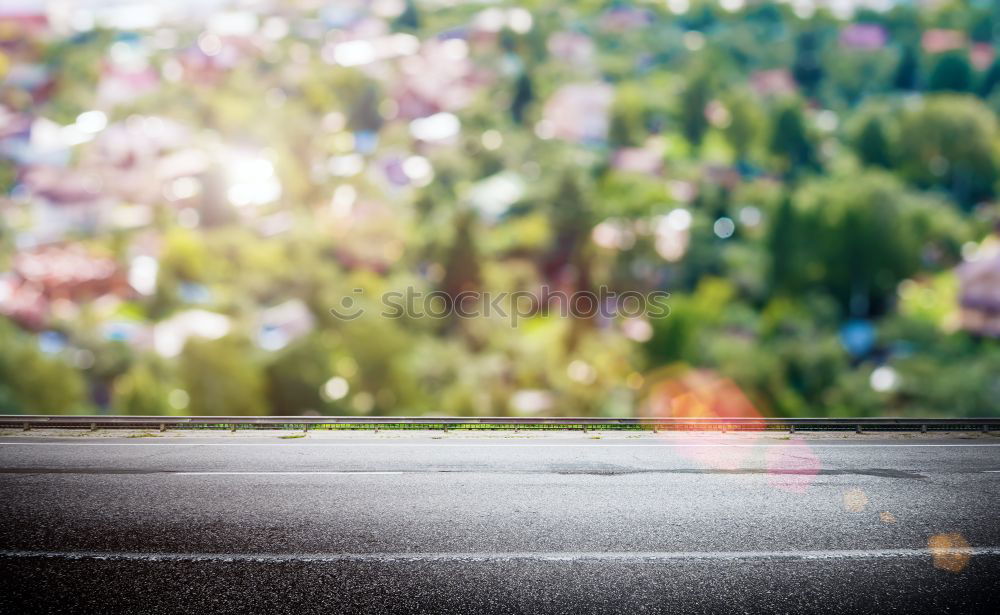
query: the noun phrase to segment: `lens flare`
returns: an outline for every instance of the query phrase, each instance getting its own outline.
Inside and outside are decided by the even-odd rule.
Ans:
[[[959,573],[967,566],[971,556],[971,550],[970,545],[960,533],[946,533],[932,536],[928,542],[928,547],[932,554],[934,567],[954,573]]]
[[[738,386],[732,381],[706,369],[693,369],[681,363],[652,372],[644,377],[646,391],[640,406],[642,416],[660,419],[682,418],[687,419],[704,419],[704,427],[698,428],[720,432],[724,427],[758,433],[763,426],[761,414]],[[754,451],[753,447],[722,448],[715,446],[690,446],[705,440],[693,437],[670,441],[685,445],[676,447],[676,454],[707,467],[718,469],[733,470],[745,467]],[[752,436],[750,441],[755,441],[757,437]]]
[[[821,468],[821,462],[806,443],[798,440],[790,440],[768,448],[765,456],[768,480],[769,485],[777,489],[795,493],[804,493],[810,486]]]
[[[862,513],[867,506],[869,501],[867,495],[862,491],[858,489],[851,489],[843,495],[843,504],[846,511],[853,513]],[[882,514],[891,517],[888,512]],[[894,517],[891,522],[895,521]]]

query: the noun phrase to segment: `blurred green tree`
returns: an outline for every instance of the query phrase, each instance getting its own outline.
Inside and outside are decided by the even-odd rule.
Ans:
[[[888,169],[893,167],[895,161],[893,130],[888,110],[875,109],[862,116],[850,139],[854,148],[862,162],[868,166],[875,166]]]
[[[332,367],[335,350],[329,337],[322,334],[311,334],[293,342],[290,346],[279,351],[264,369],[267,383],[267,397],[271,413],[279,415],[297,415],[309,411],[323,413],[329,404],[321,397],[321,388],[334,375]]]
[[[981,97],[986,98],[990,97],[996,89],[998,84],[1000,84],[1000,58],[994,61],[983,75],[980,81],[979,88],[979,93]]]
[[[115,381],[111,403],[112,410],[115,414],[132,415],[163,415],[176,414],[185,408],[173,408],[169,403],[169,396],[174,387],[170,387],[166,366],[154,359],[139,360],[126,372]]]
[[[893,80],[893,87],[900,90],[907,91],[911,91],[915,90],[919,87],[920,79],[920,59],[919,52],[915,45],[909,44],[903,47]]]
[[[5,318],[0,318],[0,412],[19,414],[66,414],[76,412],[86,402],[87,388],[81,374],[57,356],[46,355],[39,348],[36,339],[21,332]]]
[[[904,114],[900,134],[899,157],[899,173],[921,187],[940,187],[949,191],[956,200],[967,206],[993,195],[999,172],[997,153],[998,126],[996,117],[982,102],[971,96],[948,95],[930,97],[919,107]]]
[[[844,182],[836,178],[826,178],[804,185],[797,195],[791,214],[779,214],[776,223],[791,229],[792,238],[784,239],[790,231],[774,232],[772,242],[773,256],[790,254],[781,260],[794,264],[794,269],[776,270],[784,273],[775,280],[797,290],[822,289],[837,300],[846,316],[865,317],[884,314],[893,304],[898,283],[921,268],[924,249],[930,243],[955,243],[949,236],[952,232],[962,232],[960,227],[939,224],[944,220],[956,218],[955,212],[945,202],[906,191],[897,179],[885,173],[868,173]]]
[[[700,146],[709,126],[705,113],[706,108],[713,96],[713,88],[709,70],[699,67],[688,78],[687,84],[680,96],[680,110],[681,132],[695,148]]]
[[[527,111],[535,98],[534,89],[531,76],[528,70],[524,68],[519,74],[515,82],[514,89],[510,105],[510,111],[512,119],[519,124],[525,124]]]
[[[972,90],[974,81],[974,76],[972,67],[966,52],[951,52],[942,55],[938,58],[930,75],[928,83],[928,90],[937,92],[942,91],[965,92]]]
[[[723,130],[726,137],[739,159],[747,159],[761,133],[766,117],[760,110],[760,101],[755,99],[749,91],[742,89],[730,92],[724,99],[729,113],[729,123]]]
[[[262,372],[253,359],[249,342],[232,336],[228,336],[217,340],[194,338],[188,340],[180,356],[180,381],[190,397],[189,413],[193,415],[262,415],[267,413],[265,382]]]
[[[421,26],[421,21],[420,13],[415,0],[404,0],[404,9],[396,18],[394,24],[397,29],[413,31],[418,31]]]
[[[770,150],[781,161],[783,170],[794,175],[803,170],[818,168],[817,147],[813,135],[807,126],[801,103],[797,101],[789,101],[779,107],[774,118],[770,143]]]
[[[634,147],[640,145],[646,137],[646,112],[643,89],[637,83],[627,82],[618,86],[612,112],[608,140],[610,145],[618,147]]]

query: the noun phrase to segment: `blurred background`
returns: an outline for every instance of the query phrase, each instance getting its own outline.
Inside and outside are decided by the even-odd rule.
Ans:
[[[546,415],[983,416],[1000,414],[1000,209],[996,204],[1000,165],[1000,2],[969,0],[572,0],[161,0],[2,0],[0,18],[0,413]],[[387,291],[591,290],[603,285],[615,290],[669,291],[667,318],[570,318],[538,314],[513,327],[505,319],[385,319],[374,309],[348,323],[328,313],[357,288],[369,303]]]

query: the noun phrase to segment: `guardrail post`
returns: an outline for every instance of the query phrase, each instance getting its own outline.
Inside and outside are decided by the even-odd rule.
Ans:
[[[26,422],[24,423],[23,424],[23,431],[30,431],[31,429],[31,427],[30,423]]]
[[[583,424],[582,427],[582,431],[583,433],[587,433],[587,428],[586,424]]]
[[[446,422],[444,425],[443,423],[443,432],[446,433],[448,432],[448,426]]]
[[[862,432],[862,428],[860,424],[858,425],[856,425],[856,432],[857,434],[861,434]]]
[[[982,427],[982,433],[989,433],[989,427],[987,424],[983,424]]]
[[[304,423],[306,424],[303,424],[303,430],[304,434],[307,434],[309,430],[310,425],[308,423]]]
[[[927,426],[928,425],[925,424],[921,425],[921,433],[927,433]]]
[[[790,434],[794,434],[795,432],[795,425],[790,425],[789,428],[789,432]]]
[[[658,433],[658,427],[657,423],[654,422],[652,425],[652,430],[654,434]]]
[[[237,424],[235,423],[233,423],[230,425],[231,429],[231,433],[235,433],[237,430]]]
[[[160,432],[164,432],[168,429],[167,428],[165,423],[161,423],[159,429]]]
[[[90,422],[90,431],[96,431],[97,429],[96,423],[92,422],[91,424]]]
[[[721,431],[724,435],[727,431],[727,426],[724,422],[721,426]]]

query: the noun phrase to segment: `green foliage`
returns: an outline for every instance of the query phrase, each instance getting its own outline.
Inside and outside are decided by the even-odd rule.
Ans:
[[[168,366],[151,359],[138,362],[116,380],[113,391],[111,407],[115,414],[134,415],[163,415],[176,414],[178,409],[172,408],[168,402],[169,395],[173,389],[169,384]]]
[[[455,34],[484,18],[481,8],[462,2],[429,10],[419,1],[403,0],[394,19],[366,3],[398,35],[372,42],[379,58],[354,67],[329,60],[342,39],[313,35],[317,8],[286,6],[276,13],[290,25],[287,35],[247,46],[225,37],[226,51],[194,66],[187,55],[201,30],[178,25],[177,45],[161,45],[161,33],[54,33],[15,47],[1,62],[45,70],[52,82],[35,93],[6,82],[2,99],[14,116],[71,126],[81,112],[98,108],[108,114],[108,132],[73,147],[69,164],[40,166],[104,178],[100,196],[115,212],[153,206],[156,218],[148,228],[72,233],[64,241],[114,258],[122,278],[136,253],[158,258],[157,291],[148,298],[124,289],[95,297],[63,283],[30,282],[51,317],[45,325],[68,335],[68,350],[47,356],[29,334],[0,322],[0,411],[76,411],[92,399],[118,413],[285,414],[631,414],[641,402],[634,375],[678,363],[734,381],[763,412],[781,415],[976,414],[994,412],[997,343],[956,332],[960,254],[994,227],[999,166],[1000,59],[980,74],[971,68],[971,48],[924,55],[921,41],[929,29],[956,29],[978,44],[995,38],[990,3],[948,2],[929,9],[910,2],[886,12],[859,10],[851,21],[822,10],[803,18],[782,3],[752,2],[734,13],[706,0],[675,16],[661,3],[636,8],[653,19],[631,22],[615,1],[585,0],[558,8],[530,1],[531,28],[524,32],[507,5],[489,14],[506,16],[498,31],[458,39]],[[385,318],[377,297],[406,288],[455,296],[464,290],[592,290],[603,283],[621,289],[671,291],[671,316],[646,322],[528,316],[514,328],[498,319]],[[22,163],[16,146],[0,164],[0,191],[7,195],[0,234],[0,284],[20,281],[14,256],[32,249],[42,217],[32,188],[39,165]],[[191,339],[179,357],[146,356],[150,328],[188,306],[187,289],[203,287],[212,309],[229,315],[234,336],[217,340]],[[315,327],[276,352],[251,345],[263,308],[300,298],[316,318]],[[233,159],[255,152],[272,161],[281,198],[261,206],[234,207],[229,198]],[[195,174],[201,192],[180,203],[161,198],[160,157],[188,153],[203,150],[208,164]],[[545,138],[540,111],[609,129],[607,141]],[[562,111],[549,98],[565,85],[599,81],[614,91],[610,111],[600,99]],[[116,105],[111,73],[148,65],[149,75],[165,77],[147,93]],[[868,319],[879,331],[875,347],[866,356],[848,356],[837,333],[850,318]],[[452,140],[415,140],[411,122],[443,110],[457,116],[462,131]],[[472,196],[485,179],[503,174],[519,186],[511,204],[487,213]],[[854,49],[841,36],[850,23],[883,26],[890,41],[880,49]],[[337,319],[328,310],[355,292],[368,312],[354,322]],[[899,370],[898,389],[875,392],[869,377],[879,365]],[[622,148],[645,148],[650,168],[619,168]],[[105,324],[135,324],[135,338],[109,342]],[[350,155],[364,164],[357,174],[333,171],[337,157]],[[179,207],[199,210],[197,228],[179,227]],[[517,406],[525,397],[545,402],[536,409]],[[423,44],[411,55],[409,33]]]
[[[789,101],[777,110],[772,125],[772,132],[770,142],[770,150],[779,160],[784,171],[794,173],[800,170],[817,168],[818,164],[817,149],[814,136],[807,125],[801,104],[797,101]]]
[[[19,331],[6,319],[0,317],[0,412],[20,414],[57,414],[72,413],[78,410],[86,399],[86,385],[81,375],[60,357],[47,355],[39,350],[36,339]]]
[[[939,187],[949,191],[958,202],[970,205],[993,194],[998,177],[997,143],[998,129],[996,116],[978,100],[969,96],[941,95],[929,98],[919,107],[904,114],[900,133],[899,158],[899,170],[904,177],[923,187]]]
[[[647,133],[646,124],[646,110],[643,91],[638,84],[627,83],[620,86],[617,90],[609,128],[609,143],[615,146],[624,147],[632,147],[641,145]]]
[[[182,387],[190,397],[189,413],[195,415],[267,415],[265,380],[262,371],[253,361],[248,342],[234,337],[225,337],[217,340],[209,340],[194,338],[188,340],[180,357],[179,375]]]
[[[399,15],[395,21],[396,28],[406,30],[415,31],[419,30],[421,23],[420,11],[417,7],[415,0],[405,0],[404,10]]]
[[[693,294],[687,296],[676,294],[669,299],[670,315],[665,318],[653,320],[653,335],[646,345],[646,350],[650,357],[658,363],[665,364],[677,361],[701,362],[700,334],[718,324],[723,317],[723,307],[733,299],[734,289],[729,282],[716,278],[704,278]]]
[[[967,92],[972,89],[974,81],[973,69],[966,53],[960,52],[953,52],[942,55],[936,62],[929,78],[928,89],[936,92],[940,91]]]
[[[739,158],[745,158],[749,155],[762,132],[762,128],[765,122],[765,117],[760,110],[760,101],[755,99],[749,91],[739,90],[730,93],[725,99],[726,107],[729,113],[729,123],[723,130],[727,140]]]
[[[705,110],[712,98],[714,90],[712,84],[710,75],[707,69],[699,68],[694,74],[690,76],[680,98],[680,130],[690,143],[696,146],[700,145],[709,127],[708,121],[705,115]]]
[[[892,109],[882,105],[875,105],[860,113],[850,131],[850,142],[861,160],[866,165],[890,169],[894,166],[896,157],[897,123],[893,121]]]
[[[933,226],[929,221],[951,216],[946,204],[905,192],[899,182],[886,174],[867,174],[845,184],[835,178],[815,181],[804,186],[793,207],[787,203],[782,205],[771,229],[772,279],[776,288],[799,292],[819,287],[839,302],[846,315],[863,316],[882,314],[889,308],[899,281],[912,274],[920,267],[922,247],[928,242],[955,242],[948,234],[957,230]]]
[[[807,93],[815,91],[826,74],[821,58],[822,35],[818,31],[810,30],[800,33],[796,40],[796,49],[795,58],[792,68],[793,75],[798,83],[802,86]]]
[[[321,396],[321,388],[333,375],[335,348],[328,336],[313,334],[296,341],[276,354],[266,366],[267,396],[271,413],[281,415],[297,415],[307,411],[320,412],[326,409],[328,404]]]
[[[904,47],[899,60],[893,80],[893,86],[897,89],[905,91],[911,91],[918,88],[920,79],[920,64],[919,53],[915,45],[908,45]]]
[[[512,120],[519,124],[525,124],[527,111],[534,101],[535,97],[534,89],[531,76],[527,70],[523,70],[519,74],[515,83],[513,94],[510,105],[510,112]]]
[[[915,416],[953,416],[966,417],[999,416],[996,398],[1000,393],[996,376],[1000,371],[1000,350],[994,343],[984,342],[981,351],[953,358],[930,353],[905,357],[894,364],[899,371],[901,383],[897,402]]]
[[[16,177],[16,168],[13,163],[5,160],[0,160],[0,194],[7,195],[13,187]]]
[[[1000,58],[994,61],[983,75],[980,81],[979,88],[979,93],[981,97],[986,98],[990,97],[994,92],[1000,82]]]

